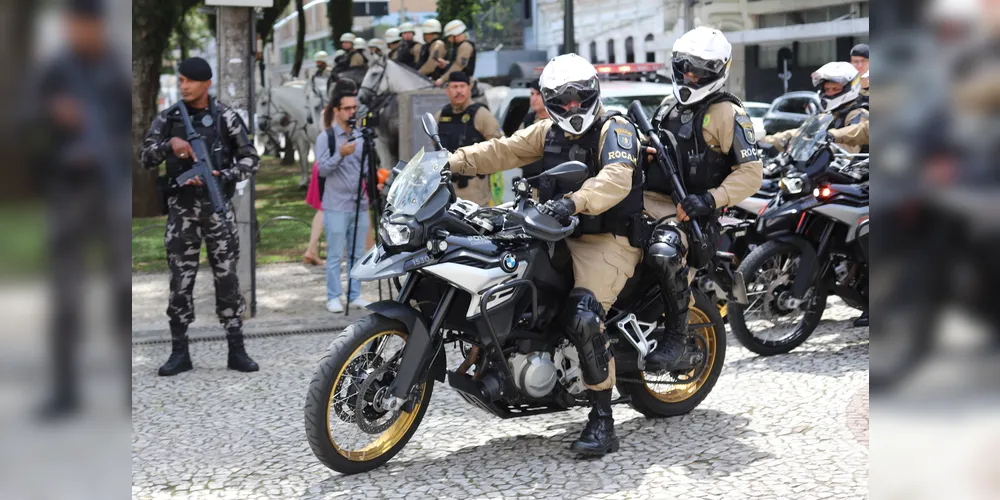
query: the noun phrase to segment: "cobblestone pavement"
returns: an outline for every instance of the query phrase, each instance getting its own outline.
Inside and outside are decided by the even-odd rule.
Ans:
[[[302,411],[307,386],[334,333],[251,339],[247,348],[262,366],[260,373],[241,374],[225,370],[225,343],[200,341],[191,346],[196,370],[168,379],[154,374],[169,352],[165,344],[133,346],[132,498],[281,499],[346,498],[523,498],[838,499],[866,498],[868,493],[868,330],[849,327],[856,312],[833,301],[814,337],[791,354],[763,359],[742,348],[731,338],[725,368],[714,390],[698,409],[683,417],[649,420],[621,404],[615,407],[616,426],[623,443],[620,451],[598,460],[580,461],[567,451],[586,420],[586,409],[503,421],[469,406],[447,385],[438,383],[425,418],[408,446],[382,469],[348,477],[328,470],[313,456],[305,438]],[[458,362],[452,351],[448,357],[453,366]]]

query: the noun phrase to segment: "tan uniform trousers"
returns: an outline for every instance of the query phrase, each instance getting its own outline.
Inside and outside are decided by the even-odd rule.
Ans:
[[[490,181],[489,176],[480,177],[475,176],[470,179],[467,187],[463,188],[458,188],[457,183],[455,185],[456,195],[460,198],[474,202],[483,207],[490,206],[492,201],[492,195],[490,187]]]
[[[628,280],[632,277],[642,255],[642,251],[629,245],[627,238],[610,234],[598,234],[566,239],[572,258],[575,281],[574,286],[592,291],[605,310],[609,311]],[[609,377],[602,383],[595,385],[585,385],[588,389],[599,391],[611,389],[615,384],[615,365],[613,357],[609,362]]]

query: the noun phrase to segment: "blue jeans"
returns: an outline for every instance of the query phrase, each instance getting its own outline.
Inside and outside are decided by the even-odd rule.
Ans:
[[[357,235],[354,234],[355,212],[324,211],[324,224],[327,237],[327,257],[326,261],[327,287],[327,296],[328,300],[340,297],[343,293],[341,281],[341,263],[346,256],[350,261],[351,249],[347,242],[353,241],[354,259],[348,263],[348,276],[355,262],[361,259],[365,252],[365,241],[370,227],[367,208],[363,206],[357,217]],[[348,302],[352,301],[359,297],[361,292],[360,281],[349,279]]]

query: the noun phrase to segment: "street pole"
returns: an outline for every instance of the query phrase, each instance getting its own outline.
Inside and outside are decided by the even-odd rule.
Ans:
[[[254,22],[253,8],[245,7],[219,6],[217,20],[218,51],[219,55],[218,98],[227,104],[244,119],[253,137],[253,66],[255,57]],[[239,255],[237,271],[241,292],[248,304],[248,310],[244,317],[253,317],[256,313],[255,252],[256,246],[254,201],[255,197],[255,185],[252,177],[247,183],[239,183],[233,201],[239,239]]]
[[[573,0],[564,0],[564,27],[563,54],[576,52],[575,47]]]
[[[693,13],[693,6],[698,0],[682,0],[684,3],[684,32],[689,31],[694,28]]]

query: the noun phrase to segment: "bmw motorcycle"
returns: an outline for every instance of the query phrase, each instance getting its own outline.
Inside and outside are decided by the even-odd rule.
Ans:
[[[749,305],[729,304],[728,319],[735,337],[749,350],[764,356],[787,353],[807,340],[818,325],[830,293],[838,295],[850,306],[867,311],[869,206],[868,156],[849,154],[827,139],[827,123],[816,119],[792,144],[789,153],[794,165],[779,182],[780,192],[763,210],[749,235],[750,240],[759,244],[740,264],[739,271],[744,275]]]
[[[338,472],[350,474],[371,470],[387,462],[408,443],[426,414],[435,382],[447,382],[466,402],[503,419],[558,412],[589,404],[576,348],[563,334],[557,320],[573,283],[571,259],[563,240],[574,232],[577,221],[566,227],[538,210],[530,195],[529,179],[514,179],[515,201],[498,207],[484,207],[456,198],[447,167],[447,151],[419,152],[394,177],[380,227],[380,244],[368,252],[351,272],[360,281],[401,279],[398,298],[369,305],[370,314],[351,325],[332,341],[310,384],[304,409],[306,432],[312,451],[323,464]],[[614,355],[619,403],[626,403],[648,417],[667,417],[689,413],[710,393],[722,370],[726,347],[725,327],[713,303],[696,290],[690,312],[689,343],[694,349],[695,368],[683,371],[646,372],[644,357],[655,348],[657,323],[664,311],[654,273],[637,271],[607,315],[606,326]],[[578,187],[588,176],[585,164],[569,161],[540,175],[570,187]],[[429,115],[423,120],[426,133],[436,138],[436,126]],[[462,362],[452,371],[446,356],[460,354]]]

